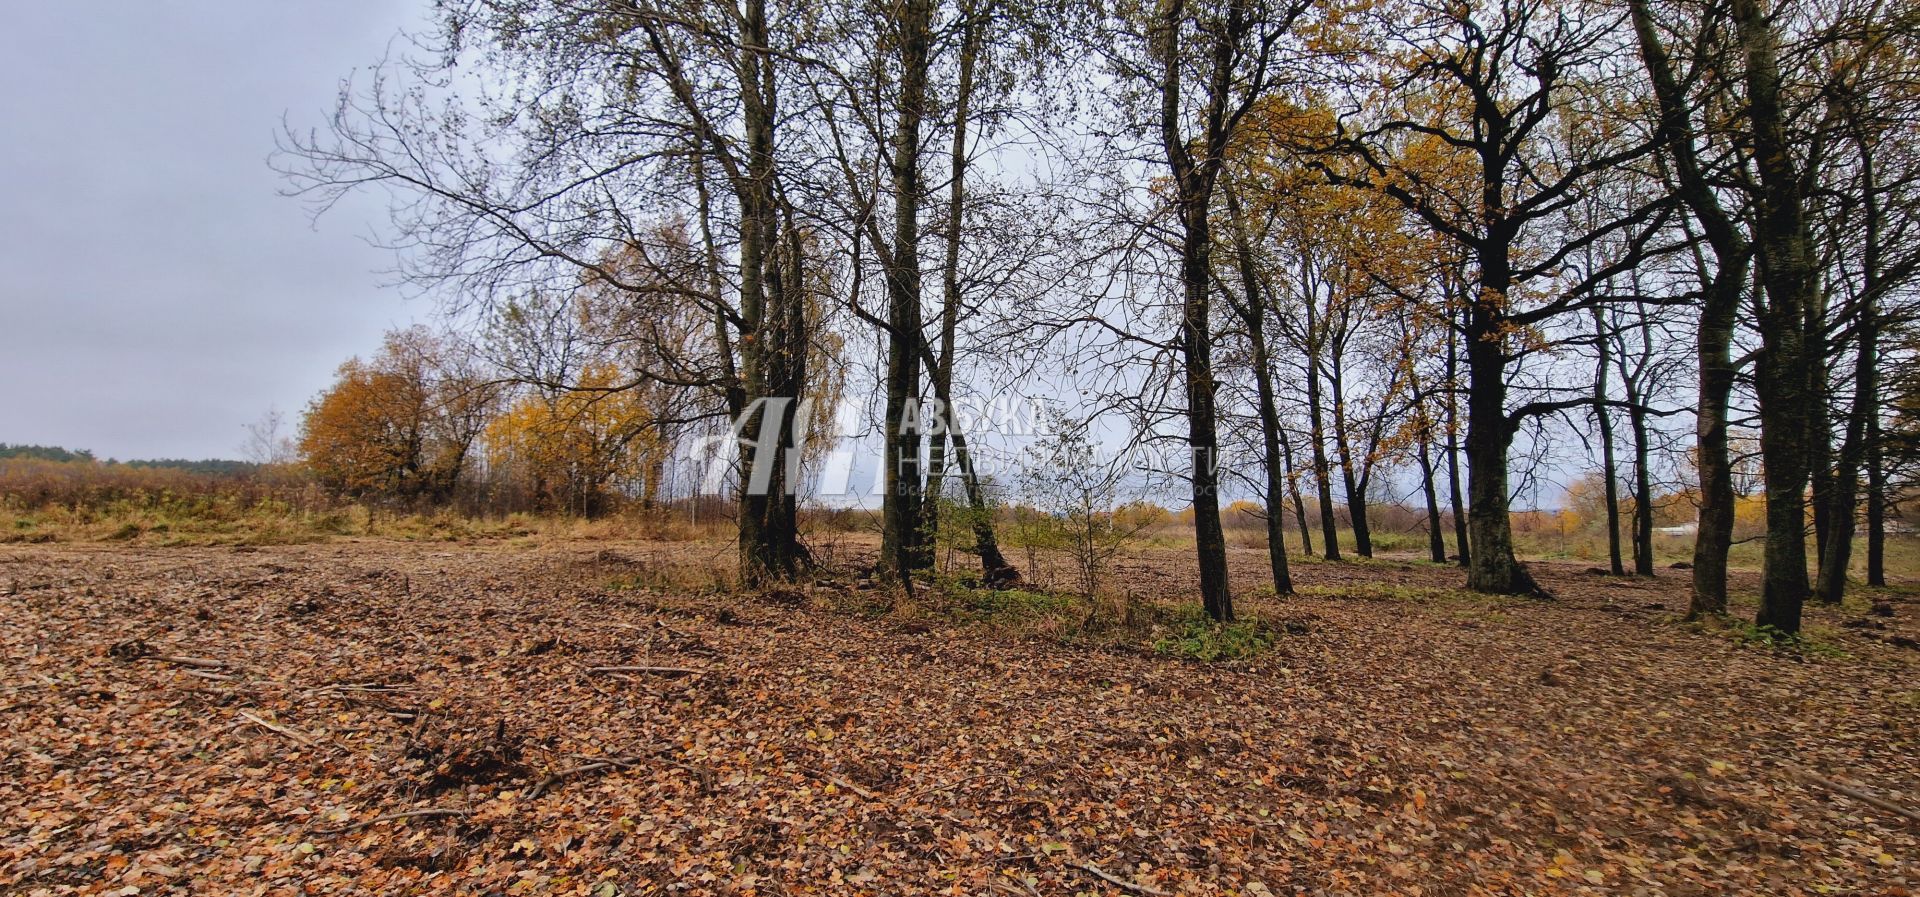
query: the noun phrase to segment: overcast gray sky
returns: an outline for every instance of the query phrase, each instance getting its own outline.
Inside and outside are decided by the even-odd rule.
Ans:
[[[394,258],[365,240],[382,221],[379,200],[362,196],[312,226],[300,202],[276,195],[282,183],[266,163],[283,114],[296,123],[320,124],[343,76],[378,59],[396,32],[421,20],[425,4],[416,0],[279,0],[217,3],[205,2],[9,3],[0,45],[0,229],[0,440],[92,449],[103,457],[238,457],[245,425],[275,406],[293,417],[346,357],[374,350],[384,329],[430,316],[431,308],[383,285]]]

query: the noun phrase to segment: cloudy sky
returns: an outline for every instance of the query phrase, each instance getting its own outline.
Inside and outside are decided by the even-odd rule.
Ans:
[[[0,442],[55,444],[116,457],[237,457],[246,425],[272,408],[295,414],[347,356],[374,349],[384,329],[431,316],[431,307],[385,285],[393,256],[366,241],[382,220],[379,202],[366,198],[313,223],[300,202],[280,196],[281,181],[266,163],[283,116],[295,123],[320,124],[343,76],[378,59],[397,32],[418,22],[426,3],[415,0],[272,0],[268,2],[128,2],[9,4],[0,37],[0,210]]]

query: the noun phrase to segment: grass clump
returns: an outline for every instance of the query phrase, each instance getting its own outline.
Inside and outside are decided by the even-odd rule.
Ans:
[[[1726,631],[1735,639],[1745,645],[1777,649],[1795,647],[1801,640],[1799,636],[1785,632],[1771,625],[1759,625],[1744,621],[1735,621]]]
[[[966,622],[1021,622],[1069,612],[1077,603],[1072,597],[1022,589],[1001,590],[962,587],[945,590],[946,601],[944,609],[947,615]]]
[[[735,592],[735,584],[729,572],[717,565],[699,566],[639,566],[627,572],[611,576],[605,582],[605,589],[614,592],[644,591],[696,595],[727,595]]]
[[[1703,619],[1689,624],[1698,631],[1718,633],[1733,640],[1744,647],[1758,648],[1828,658],[1843,659],[1851,656],[1834,642],[1834,630],[1811,625],[1798,634],[1788,633],[1770,625],[1758,625],[1752,622],[1729,617]]]
[[[1203,613],[1190,612],[1165,627],[1152,645],[1154,651],[1162,655],[1208,663],[1236,661],[1253,657],[1269,649],[1277,642],[1278,632],[1263,620],[1255,618],[1225,623],[1217,623],[1205,617]]]

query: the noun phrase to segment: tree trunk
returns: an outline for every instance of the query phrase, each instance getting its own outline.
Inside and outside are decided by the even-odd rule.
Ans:
[[[1874,178],[1873,156],[1863,140],[1861,175],[1865,231],[1863,243],[1863,281],[1856,323],[1855,390],[1839,461],[1831,486],[1828,540],[1821,551],[1815,593],[1823,603],[1839,604],[1844,595],[1855,527],[1859,469],[1867,459],[1868,446],[1877,436],[1870,424],[1878,417],[1879,340],[1878,292],[1882,289],[1881,264],[1880,206]],[[1870,495],[1876,484],[1869,483]]]
[[[1444,564],[1447,560],[1436,484],[1436,466],[1432,457],[1433,441],[1433,421],[1431,413],[1431,396],[1426,393],[1419,378],[1417,360],[1408,355],[1403,355],[1401,362],[1407,371],[1410,394],[1410,406],[1415,417],[1415,441],[1416,459],[1421,471],[1420,481],[1427,514],[1427,530],[1430,561],[1436,564]]]
[[[969,504],[972,529],[975,537],[975,550],[979,555],[982,567],[982,584],[989,588],[1007,588],[1021,583],[1022,576],[1005,558],[998,546],[993,522],[992,511],[972,462],[965,433],[955,427],[949,434],[953,444],[955,461],[961,472],[963,485]],[[938,398],[944,403],[951,403],[950,387],[944,382],[937,382]]]
[[[1729,408],[1738,370],[1730,355],[1744,266],[1732,269],[1723,263],[1706,290],[1699,326],[1696,355],[1700,382],[1696,429],[1696,450],[1701,497],[1693,559],[1693,592],[1686,618],[1690,619],[1725,614],[1728,606],[1727,566],[1733,535],[1735,504],[1729,436]]]
[[[1356,476],[1345,410],[1344,393],[1343,347],[1336,343],[1332,356],[1329,383],[1333,401],[1334,432],[1345,497],[1355,541],[1355,551],[1360,557],[1371,558],[1372,550],[1366,511],[1365,490]]]
[[[1436,564],[1444,564],[1448,560],[1442,533],[1442,522],[1435,484],[1435,470],[1430,455],[1430,440],[1423,434],[1417,445],[1418,459],[1421,470],[1421,484],[1427,512],[1429,552],[1431,561]]]
[[[1650,437],[1646,413],[1641,404],[1641,397],[1636,393],[1630,398],[1636,406],[1629,411],[1630,425],[1634,436],[1635,516],[1633,530],[1635,569],[1636,575],[1651,577],[1655,575],[1652,539],[1654,516],[1650,462]]]
[[[883,521],[881,567],[904,580],[912,571],[931,566],[933,556],[921,527],[924,490],[920,460],[923,416],[918,407],[922,377],[921,350],[922,332],[921,299],[922,276],[919,265],[921,170],[921,125],[925,113],[931,38],[932,0],[905,0],[894,9],[900,57],[900,82],[890,168],[894,217],[891,252],[887,263],[888,311],[888,356],[886,382]]]
[[[1859,351],[1874,355],[1875,362],[1868,367],[1870,378],[1864,378],[1862,397],[1855,400],[1864,406],[1864,463],[1866,468],[1867,584],[1871,587],[1885,587],[1885,525],[1887,489],[1881,426],[1881,382],[1878,362],[1882,321],[1878,311],[1878,296],[1881,243],[1880,209],[1872,166],[1872,146],[1863,140],[1860,145],[1864,161],[1862,179],[1868,203],[1868,231],[1867,248],[1871,258],[1866,270],[1874,272],[1875,282],[1866,290],[1869,300],[1863,312]]]
[[[1627,361],[1624,339],[1620,345],[1620,356],[1615,360],[1629,406],[1629,421],[1633,436],[1633,480],[1634,517],[1631,530],[1636,576],[1655,577],[1653,545],[1654,504],[1651,481],[1651,445],[1643,377],[1647,377],[1654,354],[1654,344],[1649,316],[1642,311],[1639,315],[1640,360],[1638,364],[1630,366]],[[1638,280],[1636,276],[1635,288],[1638,292]]]
[[[1730,7],[1743,52],[1755,164],[1761,185],[1755,197],[1757,240],[1766,305],[1758,317],[1763,346],[1757,365],[1756,384],[1761,416],[1761,453],[1766,476],[1768,529],[1761,603],[1755,622],[1790,634],[1799,632],[1808,585],[1805,531],[1810,454],[1809,423],[1815,416],[1805,323],[1816,293],[1815,266],[1801,198],[1801,178],[1788,141],[1781,104],[1776,37],[1759,0],[1732,0]]]
[[[1325,559],[1337,561],[1340,555],[1331,489],[1331,471],[1325,448],[1324,413],[1322,409],[1320,377],[1320,339],[1313,300],[1307,301],[1308,331],[1306,346],[1307,401],[1309,414],[1311,455],[1318,494],[1319,511]]]
[[[1203,605],[1210,618],[1220,622],[1234,619],[1227,574],[1225,542],[1218,499],[1218,449],[1215,400],[1216,385],[1212,369],[1210,327],[1210,239],[1204,202],[1188,205],[1187,233],[1183,248],[1184,313],[1182,340],[1187,404],[1188,440],[1192,460],[1191,483],[1196,549]]]
[[[1286,472],[1283,466],[1279,442],[1280,425],[1274,394],[1271,367],[1264,335],[1259,329],[1253,329],[1252,336],[1254,347],[1253,363],[1258,387],[1266,475],[1264,496],[1270,569],[1276,596],[1293,595],[1284,537]],[[1256,309],[1256,315],[1265,313]]]
[[[1861,311],[1860,339],[1855,361],[1855,391],[1846,429],[1829,489],[1828,536],[1824,550],[1820,552],[1814,594],[1825,604],[1839,604],[1844,596],[1855,528],[1859,473],[1865,449],[1867,419],[1872,412],[1873,382],[1877,375],[1877,342],[1866,335],[1878,324],[1872,320],[1875,314],[1870,301]]]
[[[1239,310],[1247,331],[1252,353],[1251,365],[1256,384],[1265,472],[1264,502],[1270,571],[1276,597],[1293,594],[1284,536],[1286,475],[1281,448],[1281,427],[1275,395],[1269,349],[1265,334],[1266,294],[1255,267],[1237,195],[1230,181],[1222,186],[1229,211],[1228,225],[1231,229],[1244,295],[1244,306]]]
[[[1866,566],[1867,584],[1871,587],[1886,587],[1885,564],[1886,483],[1883,457],[1878,384],[1876,383],[1867,423],[1868,428],[1866,468],[1867,476],[1866,517],[1868,529]]]
[[[1609,569],[1612,575],[1621,576],[1625,574],[1619,524],[1619,503],[1614,440],[1610,413],[1608,407],[1608,379],[1609,367],[1608,338],[1603,311],[1597,305],[1592,311],[1595,328],[1598,363],[1596,369],[1594,392],[1594,413],[1601,440],[1605,514],[1609,554]]]
[[[1445,442],[1449,489],[1450,508],[1454,529],[1456,551],[1461,567],[1467,567],[1470,557],[1470,542],[1468,530],[1468,520],[1465,510],[1459,461],[1461,450],[1459,442],[1460,425],[1457,396],[1459,381],[1458,331],[1449,320],[1447,339],[1447,386],[1446,401],[1447,429]]]
[[[1311,557],[1313,552],[1311,531],[1298,478],[1291,474],[1295,469],[1292,449],[1287,431],[1284,427],[1279,427],[1278,434],[1285,469],[1288,473],[1288,482],[1302,543],[1303,556]]]
[[[1505,408],[1504,354],[1496,342],[1475,337],[1468,346],[1469,372],[1473,383],[1468,399],[1468,428],[1466,446],[1468,473],[1468,518],[1472,558],[1468,568],[1468,587],[1475,591],[1499,594],[1522,594],[1537,591],[1528,573],[1518,564],[1513,549],[1509,511],[1507,460],[1512,433]]]
[[[1180,256],[1183,293],[1181,343],[1191,468],[1190,480],[1200,592],[1205,611],[1215,622],[1234,619],[1226,560],[1226,548],[1219,507],[1216,390],[1211,351],[1211,201],[1229,135],[1222,132],[1235,57],[1231,36],[1216,33],[1211,51],[1213,69],[1208,80],[1205,138],[1191,141],[1181,135],[1183,63],[1187,60],[1180,47],[1184,16],[1182,3],[1162,3],[1154,41],[1160,67],[1160,145],[1173,176],[1176,211],[1183,230]]]
[[[1829,399],[1829,352],[1836,348],[1829,346],[1825,336],[1826,303],[1824,290],[1816,289],[1803,323],[1805,330],[1804,343],[1809,377],[1807,402],[1809,418],[1805,426],[1809,477],[1809,503],[1813,516],[1814,558],[1823,558],[1827,553],[1833,528],[1832,511],[1839,474],[1833,443],[1833,414]]]
[[[1191,480],[1196,549],[1203,605],[1209,617],[1219,622],[1234,619],[1228,580],[1225,542],[1218,497],[1218,445],[1216,428],[1215,383],[1211,362],[1210,309],[1210,238],[1205,202],[1189,200],[1183,255],[1184,309],[1182,344],[1185,363],[1188,430],[1188,439],[1192,460]]]
[[[947,462],[946,446],[955,416],[950,397],[960,299],[959,269],[967,167],[968,130],[978,51],[979,26],[971,4],[966,2],[960,12],[963,31],[960,50],[959,79],[955,97],[954,128],[950,157],[950,177],[945,254],[942,269],[943,298],[940,322],[940,349],[931,374],[941,405],[942,428],[930,438],[928,453],[927,499],[923,506],[922,532],[929,547],[937,542]],[[969,486],[970,496],[978,485]]]
[[[1479,248],[1480,296],[1471,306],[1466,336],[1469,381],[1467,442],[1469,531],[1472,550],[1467,583],[1470,590],[1486,593],[1545,595],[1514,555],[1509,507],[1508,454],[1515,427],[1506,410],[1505,296],[1512,287],[1508,236],[1489,236]]]
[[[790,410],[778,400],[797,400],[803,377],[805,338],[799,293],[781,269],[780,218],[772,187],[775,170],[774,135],[777,119],[776,102],[762,56],[748,53],[739,62],[743,115],[742,126],[747,155],[745,171],[729,170],[741,212],[740,241],[741,296],[743,327],[741,376],[743,412],[750,417],[741,423],[743,473],[764,464],[772,473],[762,489],[753,488],[752,476],[741,476],[739,527],[742,582],[749,586],[793,578],[806,555],[798,540],[797,518],[786,478],[787,457],[794,444]],[[768,42],[765,0],[747,0],[741,38],[751,44],[764,45]],[[762,458],[757,445],[767,444],[772,457]],[[769,424],[779,428],[775,434],[764,434]],[[775,406],[782,412],[770,421]]]
[[[1700,507],[1693,560],[1693,589],[1687,619],[1724,614],[1727,607],[1727,558],[1731,547],[1735,499],[1728,436],[1728,412],[1738,370],[1730,357],[1735,318],[1750,261],[1750,247],[1731,216],[1724,211],[1696,156],[1690,106],[1657,34],[1645,0],[1630,0],[1629,8],[1642,57],[1654,87],[1660,114],[1660,135],[1671,159],[1679,193],[1703,228],[1706,241],[1714,252],[1717,268],[1710,272],[1703,257],[1697,257],[1704,288],[1696,344],[1699,384],[1696,420],[1696,449],[1699,477]]]
[[[1876,377],[1870,410],[1866,415],[1866,584],[1878,589],[1887,584],[1887,472],[1880,442],[1880,383]]]

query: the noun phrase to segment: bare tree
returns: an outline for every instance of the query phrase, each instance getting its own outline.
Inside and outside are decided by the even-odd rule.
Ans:
[[[1487,8],[1469,4],[1383,15],[1383,40],[1367,84],[1387,83],[1386,92],[1345,117],[1336,138],[1323,146],[1318,165],[1334,183],[1379,191],[1467,252],[1475,278],[1461,333],[1469,379],[1466,451],[1469,469],[1470,589],[1501,593],[1541,592],[1515,557],[1509,515],[1509,449],[1526,419],[1585,404],[1591,398],[1546,398],[1508,407],[1510,366],[1533,350],[1520,335],[1607,298],[1597,292],[1610,276],[1633,266],[1661,211],[1659,202],[1621,208],[1593,228],[1569,229],[1562,214],[1622,166],[1645,155],[1652,145],[1636,137],[1576,127],[1579,116],[1597,114],[1613,96],[1603,72],[1618,19],[1575,10],[1554,0],[1530,0]],[[1559,277],[1567,258],[1618,236],[1628,249],[1577,279],[1538,289]],[[1453,166],[1437,173],[1429,161],[1434,152]],[[1357,160],[1358,170],[1335,163],[1335,159]]]
[[[782,81],[805,53],[803,30],[773,25],[765,0],[725,8],[698,2],[591,5],[552,0],[534,5],[486,2],[445,10],[441,23],[447,41],[427,48],[439,58],[384,66],[367,85],[347,87],[324,135],[287,132],[281,159],[294,191],[326,207],[350,190],[386,189],[406,271],[419,284],[444,288],[456,308],[493,304],[536,288],[565,288],[585,277],[640,298],[671,294],[714,322],[713,342],[697,357],[661,352],[669,362],[632,372],[633,381],[709,390],[725,399],[724,413],[741,423],[743,471],[766,470],[768,477],[740,476],[741,575],[751,583],[794,576],[807,557],[799,541],[790,459],[798,437],[791,413],[807,384],[809,244],[783,194],[778,143]],[[489,100],[497,114],[476,118],[461,98],[434,91],[464,64],[485,66],[502,86]],[[698,215],[705,253],[661,242],[659,221]],[[722,183],[730,201],[723,210],[708,185]]]

